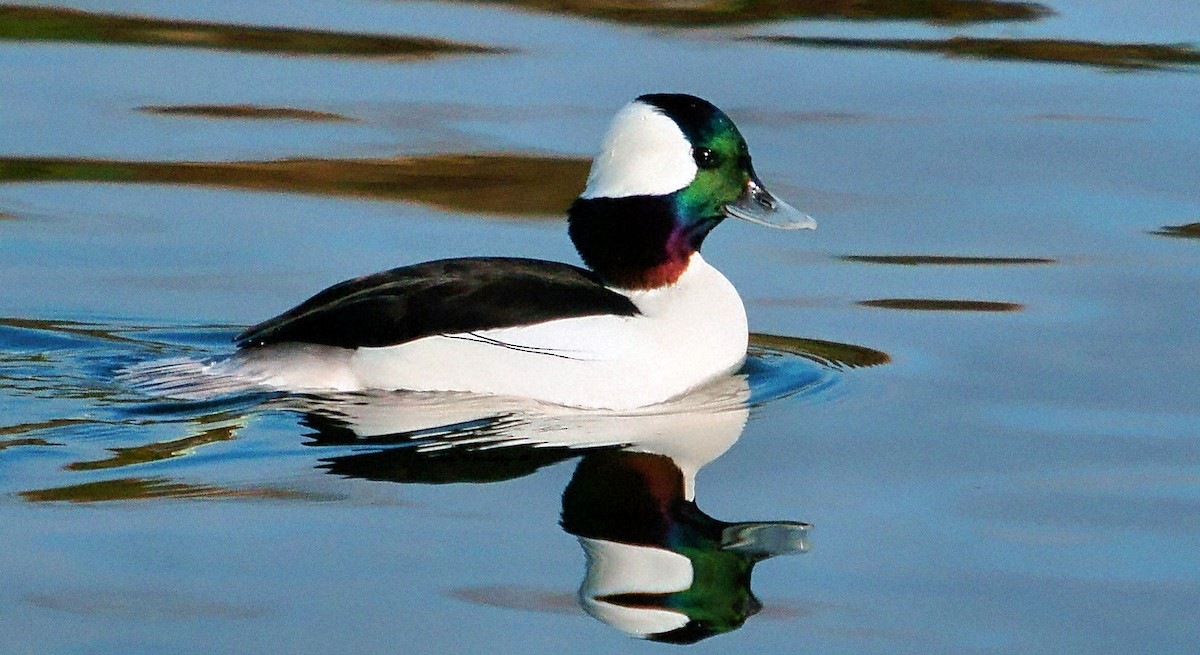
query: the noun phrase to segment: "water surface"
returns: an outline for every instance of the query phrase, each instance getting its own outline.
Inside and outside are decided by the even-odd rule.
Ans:
[[[927,653],[1192,653],[1199,638],[1193,609],[1200,594],[1200,423],[1197,324],[1200,116],[1195,9],[1186,3],[1044,2],[695,3],[638,7],[606,2],[295,2],[286,4],[81,0],[0,6],[0,197],[0,651],[16,653],[619,652],[664,648],[629,636],[657,635],[698,652]],[[228,355],[232,334],[343,278],[434,258],[488,254],[576,261],[561,220],[613,111],[649,91],[686,91],[709,98],[739,122],[767,186],[819,219],[816,234],[787,235],[723,224],[705,244],[705,256],[740,288],[757,338],[747,369],[675,408],[634,415],[590,415],[472,399],[383,394],[331,398],[246,392],[198,402],[159,398],[120,380],[121,368],[160,357]]]

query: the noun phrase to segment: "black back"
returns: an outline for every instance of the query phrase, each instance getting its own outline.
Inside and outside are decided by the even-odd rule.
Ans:
[[[242,347],[256,347],[285,342],[300,342],[348,348],[390,346],[433,335],[529,325],[557,319],[597,315],[635,316],[640,312],[630,299],[605,287],[596,275],[582,268],[556,262],[516,258],[464,258],[433,261],[368,275],[336,284],[281,315],[247,329],[233,339]]]

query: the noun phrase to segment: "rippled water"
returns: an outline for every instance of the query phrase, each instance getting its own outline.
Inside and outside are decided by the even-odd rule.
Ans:
[[[239,391],[192,401],[162,397],[129,384],[123,373],[137,364],[181,357],[200,359],[227,356],[235,330],[224,327],[163,327],[7,319],[0,320],[7,398],[26,422],[5,426],[0,448],[9,451],[4,492],[25,502],[90,504],[177,499],[230,499],[307,503],[353,503],[357,493],[324,478],[413,484],[498,483],[522,478],[554,464],[576,467],[562,495],[561,527],[579,538],[587,559],[576,607],[628,634],[684,644],[735,629],[763,607],[750,589],[750,570],[759,560],[806,550],[808,525],[797,521],[723,523],[697,508],[695,473],[738,441],[752,408],[792,397],[821,398],[845,369],[887,364],[885,353],[851,345],[757,334],[744,370],[670,403],[632,412],[589,411],[471,394],[393,392],[313,395]],[[263,609],[146,590],[96,589],[86,585],[57,594],[35,593],[22,598],[31,607],[149,623],[191,614],[224,619],[263,615]],[[474,584],[450,594],[468,602],[509,605],[552,603],[555,612],[574,612],[569,594]]]
[[[693,651],[1000,653],[1194,652],[1200,579],[1200,348],[1198,341],[1200,118],[1196,9],[1189,3],[939,1],[630,3],[596,1],[187,3],[81,0],[0,5],[0,585],[0,651],[11,653],[621,652],[658,648],[628,635],[688,643]],[[820,221],[818,232],[795,237],[726,224],[706,242],[705,256],[742,291],[756,340],[743,373],[663,409],[615,415],[449,395],[373,394],[328,397],[235,393],[203,402],[161,399],[121,380],[118,370],[161,357],[226,355],[231,335],[340,279],[437,257],[494,254],[576,261],[561,220],[613,111],[638,93],[683,90],[712,99],[739,123],[767,186]]]
[[[678,400],[643,410],[620,412],[572,409],[534,402],[458,393],[350,393],[318,395],[246,390],[206,394],[195,400],[164,395],[159,388],[143,389],[125,374],[138,364],[186,358],[200,360],[229,356],[235,328],[183,326],[173,328],[0,318],[0,341],[4,346],[6,394],[27,422],[5,426],[3,448],[14,449],[11,465],[28,456],[52,472],[47,480],[71,483],[44,489],[28,488],[32,477],[9,478],[7,491],[27,500],[88,502],[163,497],[226,496],[304,498],[303,492],[261,486],[261,472],[275,467],[279,456],[310,455],[309,445],[331,447],[309,463],[341,475],[400,481],[494,481],[531,473],[536,467],[576,457],[589,449],[620,447],[656,452],[677,441],[697,440],[690,433],[713,422],[721,425],[726,447],[738,438],[749,409],[792,396],[820,396],[837,381],[837,373],[848,368],[887,364],[885,353],[850,345],[755,334],[751,355],[741,372]],[[423,479],[421,472],[379,464],[377,473],[354,475],[350,462],[416,458],[412,465],[428,473],[434,466],[418,461],[428,453],[446,454],[456,458],[490,450],[492,461],[462,478]],[[228,461],[261,459],[245,479],[229,479]],[[273,447],[264,453],[255,446],[259,420],[269,426]],[[531,448],[550,455],[532,468],[523,467]]]

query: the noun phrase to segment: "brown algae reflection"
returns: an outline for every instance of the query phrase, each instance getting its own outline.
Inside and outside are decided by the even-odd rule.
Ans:
[[[231,488],[214,485],[188,483],[167,478],[149,477],[145,478],[119,478],[37,490],[21,491],[17,495],[30,502],[60,502],[83,503],[177,498],[225,498],[314,499],[302,493],[284,489],[254,488]]]
[[[972,256],[918,255],[843,255],[838,258],[848,262],[894,265],[915,266],[995,266],[1051,264],[1058,263],[1056,259],[1036,257],[994,257]]]
[[[192,185],[208,187],[335,196],[422,204],[459,212],[527,218],[559,218],[583,188],[591,160],[526,154],[450,154],[373,159],[331,159],[307,158],[233,162],[160,162],[77,158],[0,158],[0,182],[89,182]]]
[[[112,456],[101,460],[74,462],[66,466],[66,470],[82,471],[115,468],[146,463],[177,457],[193,449],[207,444],[231,440],[235,438],[236,431],[240,425],[224,425],[203,431],[198,434],[180,439],[131,447],[111,448]]]
[[[1000,21],[1035,21],[1054,13],[1047,7],[1037,3],[987,0],[702,0],[691,2],[630,2],[626,0],[472,0],[479,3],[511,6],[558,14],[566,14],[626,24],[683,27],[709,27],[789,20],[900,21],[921,21],[934,24],[961,24]]]
[[[349,33],[289,28],[259,27],[232,24],[162,19],[143,16],[98,13],[66,8],[0,5],[0,41],[39,41],[63,43],[129,45],[196,48],[253,53],[305,56],[331,56],[376,59],[426,59],[437,56],[506,53],[504,49],[423,37]]]
[[[776,357],[785,354],[798,356],[828,367],[839,369],[872,367],[890,363],[891,359],[887,353],[862,346],[822,340],[756,333],[751,333],[750,338],[750,351],[753,356],[759,358]]]
[[[893,298],[858,301],[856,304],[866,307],[888,309],[924,311],[975,312],[1018,312],[1023,310],[1024,306],[1018,303],[994,301],[954,299],[894,298]]]
[[[329,112],[286,107],[271,107],[243,104],[234,105],[188,105],[142,106],[136,109],[141,112],[166,116],[181,116],[211,118],[273,120],[289,120],[311,122],[356,122],[355,119]]]
[[[1112,43],[1046,38],[1022,39],[955,36],[945,39],[914,39],[811,37],[769,35],[745,37],[746,40],[786,46],[867,50],[883,50],[941,54],[945,56],[998,61],[1014,61],[1069,64],[1119,70],[1177,69],[1186,66],[1200,65],[1200,51],[1186,44]]]
[[[1187,224],[1170,226],[1165,226],[1158,230],[1151,232],[1153,235],[1190,239],[1200,239],[1200,222]]]

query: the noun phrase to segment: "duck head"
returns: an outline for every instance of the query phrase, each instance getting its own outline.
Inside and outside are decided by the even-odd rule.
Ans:
[[[652,94],[641,96],[616,114],[591,169],[586,188],[569,210],[569,233],[583,261],[609,284],[626,289],[649,289],[671,284],[683,273],[692,254],[698,251],[709,232],[728,216],[779,229],[815,229],[815,221],[769,193],[754,172],[747,144],[733,122],[721,110],[703,99],[683,94]]]

